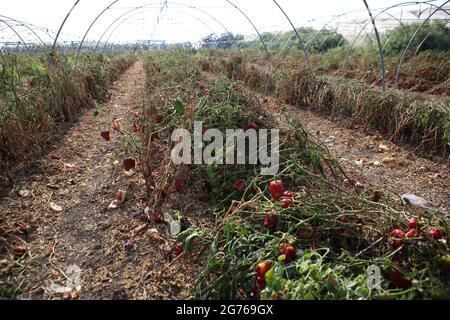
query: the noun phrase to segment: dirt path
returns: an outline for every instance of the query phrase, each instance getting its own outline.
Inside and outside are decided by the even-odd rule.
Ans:
[[[311,112],[288,106],[287,117],[299,119],[306,129],[312,134],[318,137],[329,149],[331,153],[341,164],[350,175],[364,184],[369,184],[387,190],[387,189],[399,195],[412,194],[424,198],[445,211],[450,212],[450,172],[447,165],[431,161],[414,155],[414,149],[394,144],[385,137],[368,134],[361,128],[351,129],[344,127],[342,123],[336,123]],[[265,105],[273,114],[277,108],[277,104],[273,99],[269,99],[269,103]]]
[[[86,299],[135,299],[186,298],[189,291],[189,274],[184,275],[164,270],[161,243],[155,241],[148,226],[134,216],[145,208],[146,194],[144,181],[138,173],[131,178],[124,176],[121,163],[126,157],[123,150],[132,145],[127,138],[110,129],[112,120],[119,119],[124,131],[130,131],[135,115],[142,106],[145,77],[142,62],[134,64],[112,87],[110,101],[100,105],[100,115],[94,117],[91,110],[86,112],[55,149],[42,160],[42,170],[23,179],[9,195],[0,201],[0,240],[8,246],[6,255],[0,258],[0,296],[14,296],[19,298],[46,299],[61,298],[65,295],[52,292],[59,285],[67,285],[67,278],[79,274],[81,279],[81,291],[73,290],[71,295]],[[116,210],[107,210],[118,190],[128,191],[127,201]],[[100,135],[100,131],[111,130],[111,142],[106,142]],[[51,202],[63,208],[60,214],[49,208]],[[27,250],[22,258],[14,258],[14,251]]]

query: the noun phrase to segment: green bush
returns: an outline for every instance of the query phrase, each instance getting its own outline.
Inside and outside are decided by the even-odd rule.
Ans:
[[[421,28],[411,45],[411,49],[416,50],[423,41],[424,41],[420,48],[420,51],[432,50],[437,51],[450,51],[450,29],[445,22],[439,21],[432,21]],[[419,21],[418,23],[405,24],[389,31],[384,35],[383,39],[384,39],[383,43],[386,43],[385,51],[387,55],[395,54],[404,50],[414,33],[421,24]]]

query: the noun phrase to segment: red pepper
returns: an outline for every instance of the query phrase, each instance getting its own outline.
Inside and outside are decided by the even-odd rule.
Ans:
[[[133,158],[129,158],[129,159],[124,160],[123,165],[125,171],[127,172],[135,168],[136,166],[136,162]]]
[[[245,181],[244,180],[241,180],[237,181],[234,185],[234,189],[239,192],[240,192],[244,189],[245,185]]]
[[[287,192],[283,192],[285,193],[283,194],[285,198],[293,198],[293,196],[292,192],[286,191]]]
[[[247,125],[247,129],[252,129],[256,130],[258,129],[258,125],[254,122],[252,122]]]
[[[291,207],[293,203],[293,199],[291,198],[286,198],[282,200],[282,207],[283,209],[287,209]]]
[[[157,124],[159,124],[163,122],[163,117],[160,115],[156,115],[154,118],[154,122]]]
[[[417,229],[418,227],[418,223],[416,218],[412,218],[408,220],[407,223],[409,230]]]
[[[404,243],[403,239],[405,238],[405,233],[400,229],[396,229],[391,232],[391,237],[395,239],[392,240],[392,246],[395,248],[397,248],[403,245]]]
[[[174,188],[177,193],[180,193],[181,192],[183,188],[183,184],[182,181],[177,179],[174,184]]]
[[[384,277],[390,282],[391,286],[389,287],[399,289],[399,288],[403,289],[407,289],[411,286],[411,282],[404,277],[403,273],[395,269],[393,269],[389,271],[389,273]]]
[[[209,195],[205,194],[204,195],[200,195],[197,199],[198,199],[198,201],[206,203],[209,202]]]
[[[178,255],[181,255],[183,252],[183,245],[180,243],[179,243],[173,247],[172,250],[174,252]]]
[[[276,201],[280,200],[283,196],[284,190],[284,188],[282,180],[276,180],[269,183],[269,189],[273,199]]]
[[[256,119],[254,123],[258,126],[264,126],[264,122],[262,120],[258,119],[257,121]]]
[[[275,231],[279,221],[279,219],[278,215],[274,214],[270,215],[265,216],[264,221],[263,227],[271,231]]]
[[[292,245],[288,244],[280,244],[280,250],[278,255],[281,256],[281,255],[285,255],[285,262],[288,263],[294,260],[296,256],[296,250]]]
[[[434,239],[438,240],[442,239],[442,235],[440,230],[437,228],[434,228],[430,229],[429,233],[428,233],[430,237],[434,238]]]
[[[104,131],[100,133],[102,134],[101,135],[103,138],[104,139],[107,141],[110,141],[110,132],[108,131]]]
[[[170,257],[172,252],[172,247],[169,245],[165,245],[163,248],[163,255],[165,259],[166,257],[166,259]]]
[[[258,276],[257,279],[258,286],[260,290],[261,290],[265,289],[266,285],[265,277]]]
[[[11,250],[14,256],[19,257],[23,256],[26,253],[27,249],[27,248],[21,245],[13,245],[11,248]]]
[[[156,132],[152,134],[151,137],[151,142],[152,142],[156,141],[160,139],[159,133],[157,132]]]
[[[156,224],[160,224],[164,222],[163,216],[161,212],[157,211],[154,214],[154,223]]]
[[[286,248],[285,253],[285,258],[286,256],[285,262],[288,263],[294,260],[296,256],[296,251],[294,247],[290,245]]]
[[[264,278],[266,273],[271,269],[271,264],[268,260],[261,262],[256,265],[256,270],[258,277],[260,277]]]
[[[406,238],[410,239],[413,238],[418,238],[420,235],[420,231],[417,229],[413,229],[409,230],[406,234]]]

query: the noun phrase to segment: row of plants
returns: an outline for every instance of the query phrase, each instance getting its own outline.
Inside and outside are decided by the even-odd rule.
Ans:
[[[264,113],[257,95],[247,88],[244,83],[221,74],[213,75],[200,71],[206,68],[203,57],[177,51],[176,53],[155,53],[146,59],[148,103],[143,112],[143,149],[140,153],[150,193],[148,222],[162,224],[167,214],[176,211],[181,223],[181,233],[171,239],[172,247],[163,246],[164,256],[168,258],[171,252],[182,253],[187,257],[202,257],[204,263],[191,297],[197,299],[388,299],[449,298],[449,282],[448,231],[447,219],[436,212],[409,212],[389,194],[350,179],[323,146],[304,130],[296,118],[281,122]],[[210,129],[280,129],[280,170],[277,176],[264,176],[260,174],[261,165],[189,165],[175,166],[169,159],[173,144],[169,142],[174,128],[186,128],[192,132],[194,121],[203,121],[205,133]],[[182,216],[190,217],[195,210],[200,210],[201,220],[191,226]],[[187,212],[180,212],[183,198],[195,203]]]
[[[123,72],[128,68],[135,59],[132,55],[107,56],[95,53],[85,53],[81,56],[79,66],[75,68],[74,56],[52,55],[4,54],[0,56],[0,166],[1,170],[0,179],[11,179],[12,172],[17,165],[23,162],[27,162],[42,151],[51,141],[60,126],[65,123],[69,123],[75,120],[84,108],[91,107],[106,98],[110,84]]]
[[[383,94],[377,86],[367,85],[364,81],[344,79],[337,77],[317,74],[305,65],[301,59],[287,59],[279,66],[269,65],[263,56],[242,54],[235,53],[230,56],[217,52],[213,52],[202,58],[201,63],[203,70],[226,75],[233,79],[242,81],[251,88],[270,95],[276,95],[282,103],[308,109],[329,115],[336,119],[350,119],[353,125],[362,125],[369,129],[377,130],[383,134],[388,135],[395,141],[405,143],[419,147],[424,151],[440,156],[445,156],[449,154],[450,130],[450,107],[448,102],[436,101],[429,101],[398,91],[389,90],[387,94]]]
[[[447,52],[442,52],[424,51],[412,56],[407,56],[401,68],[396,88],[413,92],[421,92],[438,95],[450,96],[449,76],[450,74],[450,54]],[[372,85],[381,86],[380,65],[379,55],[361,52],[350,54],[346,59],[347,53],[347,49],[339,48],[327,52],[322,54],[314,54],[310,56],[312,66],[316,75],[330,75],[360,80]],[[385,62],[387,86],[392,89],[395,83],[397,71],[401,56],[400,54],[386,56]],[[288,64],[292,61],[297,61],[304,58],[297,52],[293,52],[287,56]]]

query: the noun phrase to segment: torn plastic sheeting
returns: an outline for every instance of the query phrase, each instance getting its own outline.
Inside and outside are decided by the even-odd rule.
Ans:
[[[168,212],[164,213],[164,221],[168,223],[170,227],[170,233],[172,237],[177,236],[181,231],[181,225],[180,221],[175,220]]]
[[[46,289],[48,292],[58,294],[66,294],[77,293],[81,291],[81,275],[82,271],[80,267],[76,265],[72,265],[67,268],[65,273],[67,277],[65,285],[63,286],[57,284],[53,281],[50,282]]]
[[[439,209],[437,206],[425,199],[412,194],[404,194],[401,198],[406,204],[411,206],[420,208],[428,210],[436,211],[440,212],[444,214],[448,214],[448,212]]]

